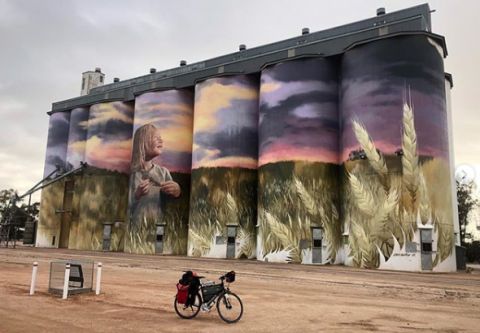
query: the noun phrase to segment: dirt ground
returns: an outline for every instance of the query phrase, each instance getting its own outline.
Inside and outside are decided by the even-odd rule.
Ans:
[[[242,260],[193,259],[184,257],[131,255],[127,254],[44,249],[23,247],[15,249],[0,249],[0,332],[162,332],[363,332],[480,332],[480,275],[476,269],[473,273],[435,274],[362,270],[339,266],[315,266],[276,264]],[[194,320],[183,320],[177,317],[173,308],[175,285],[183,270],[192,269],[212,279],[229,270],[237,271],[237,280],[230,288],[240,296],[244,304],[244,315],[238,323],[229,325],[222,321],[215,309],[208,313],[201,312]],[[89,259],[103,263],[102,292],[98,297],[93,294],[75,295],[63,300],[48,293],[49,263],[56,259]],[[28,295],[33,261],[39,261],[37,292],[33,297]]]

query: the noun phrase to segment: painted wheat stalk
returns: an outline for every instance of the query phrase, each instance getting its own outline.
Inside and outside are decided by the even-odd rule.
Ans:
[[[376,246],[369,235],[369,230],[353,220],[352,225],[352,230],[354,235],[355,241],[358,247],[357,250],[357,256],[356,260],[360,267],[369,268],[376,268],[378,265],[378,258],[379,254]]]
[[[420,196],[418,206],[418,208],[422,224],[426,223],[430,220],[432,215],[430,207],[430,202],[428,196],[428,191],[426,183],[425,178],[422,172],[421,172],[419,176],[419,188]]]
[[[348,177],[351,187],[352,193],[359,209],[367,216],[372,217],[376,214],[376,205],[375,200],[372,194],[353,173],[349,173]]]
[[[353,121],[353,127],[354,133],[361,147],[365,152],[367,156],[369,162],[372,167],[380,177],[387,190],[389,186],[388,181],[388,171],[387,166],[385,160],[383,156],[376,148],[365,127],[357,121]]]
[[[328,223],[324,223],[324,228],[326,236],[327,245],[328,251],[330,258],[331,263],[334,263],[336,258],[338,249],[341,247],[342,242],[341,233],[342,233],[341,229],[341,225],[339,222],[339,215],[337,209],[333,203],[331,205],[331,217]]]
[[[451,253],[454,245],[453,228],[453,224],[446,221],[447,220],[440,215],[434,220],[436,230],[438,235],[437,242],[437,253],[433,265],[435,266],[439,263],[446,259]]]
[[[233,196],[229,193],[227,193],[226,197],[226,201],[227,215],[229,220],[229,224],[234,224],[238,225],[238,206],[236,201]]]
[[[237,256],[237,257],[241,257],[243,255],[249,259],[254,257],[255,256],[256,248],[256,243],[255,234],[251,232],[248,227],[242,228],[244,227],[240,228],[239,235],[240,242],[241,244],[239,252]]]
[[[201,256],[206,254],[210,249],[211,243],[211,239],[207,239],[207,238],[202,236],[201,233],[198,233],[191,229],[189,231],[189,237],[191,241],[191,255],[194,256]]]
[[[381,228],[386,228],[386,224],[388,220],[389,215],[393,212],[398,203],[398,195],[397,191],[392,189],[389,193],[386,199],[377,209],[374,220],[376,224],[377,222]]]
[[[403,104],[403,131],[402,144],[403,154],[402,159],[403,179],[403,183],[408,193],[408,199],[409,203],[408,208],[411,212],[415,212],[416,208],[417,194],[419,182],[419,172],[420,174],[417,151],[417,141],[414,123],[414,118],[413,109],[406,103]]]
[[[285,251],[286,250],[290,250],[291,259],[295,262],[301,262],[300,253],[298,244],[298,240],[294,233],[286,226],[282,223],[276,219],[277,218],[267,211],[265,211],[264,215],[272,233],[281,243]]]
[[[308,213],[314,216],[320,213],[322,219],[324,218],[323,213],[323,207],[319,204],[317,204],[305,187],[301,181],[298,178],[294,177],[293,180],[296,190],[296,191]]]

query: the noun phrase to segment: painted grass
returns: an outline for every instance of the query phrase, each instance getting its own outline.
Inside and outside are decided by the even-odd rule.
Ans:
[[[241,241],[240,251],[237,253],[237,257],[254,258],[256,253],[255,240],[256,211],[257,199],[256,195],[257,183],[257,174],[256,170],[237,168],[200,168],[192,171],[192,185],[190,214],[188,238],[188,253],[192,256],[204,256],[213,248],[216,235],[227,237],[227,224],[238,225],[238,237]]]
[[[261,232],[261,253],[262,257],[281,252],[288,254],[284,261],[300,262],[304,259],[302,249],[311,249],[312,243],[311,227],[323,227],[324,233],[324,241],[327,245],[329,256],[326,261],[334,262],[338,251],[341,245],[342,230],[339,218],[338,205],[338,166],[334,164],[290,161],[264,165],[259,169],[259,210],[258,219]]]

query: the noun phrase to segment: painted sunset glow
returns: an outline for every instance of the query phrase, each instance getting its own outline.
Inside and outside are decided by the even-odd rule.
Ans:
[[[154,159],[154,162],[174,172],[190,173],[191,167],[193,112],[193,93],[189,90],[170,90],[168,91],[146,93],[136,98],[135,107],[134,128],[134,132],[141,126],[151,123],[160,130],[163,142],[162,155]]]
[[[344,55],[342,64],[341,105],[343,124],[343,141],[342,161],[347,160],[350,152],[359,148],[352,126],[353,120],[360,120],[372,137],[376,147],[384,154],[392,154],[401,147],[402,129],[402,105],[406,99],[412,102],[419,155],[448,158],[448,149],[447,124],[445,100],[445,84],[442,54],[439,53],[439,48],[433,41],[425,42],[425,37],[399,37],[361,46],[349,51]],[[412,98],[405,96],[409,90]]]
[[[324,59],[309,59],[282,63],[262,71],[260,92],[259,151],[259,165],[284,161],[304,161],[338,163],[338,147],[337,78],[335,63]]]
[[[90,108],[90,113],[88,121],[88,131],[85,152],[87,164],[99,168],[126,173],[130,172],[131,148],[131,143],[133,120],[133,107],[129,104],[121,102],[93,104]]]
[[[76,108],[71,111],[67,153],[66,160],[67,168],[69,169],[76,168],[80,167],[80,162],[85,161],[85,147],[87,135],[88,127],[89,108]]]
[[[47,145],[46,157],[44,171],[44,177],[45,177],[55,170],[57,165],[64,169],[66,157],[69,132],[69,128],[70,112],[58,112],[51,115],[49,121],[49,127]]]
[[[257,76],[243,76],[226,77],[210,79],[196,85],[195,98],[192,168],[196,169],[202,167],[239,167],[253,169],[257,168],[258,140],[258,81]]]

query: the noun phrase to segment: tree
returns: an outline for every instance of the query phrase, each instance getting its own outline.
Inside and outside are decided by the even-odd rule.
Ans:
[[[4,216],[5,218],[7,217],[7,213],[10,205],[11,200],[16,196],[17,196],[17,192],[13,189],[9,189],[5,190],[1,190],[0,193],[0,217],[3,222]]]
[[[22,201],[24,200],[16,200],[17,195],[17,191],[13,189],[8,189],[6,190],[0,190],[0,224],[12,223],[18,228],[24,228],[27,220],[36,221],[38,218],[39,208],[39,204],[37,201],[29,206]],[[10,231],[10,237],[14,237],[15,230],[13,227]]]
[[[473,183],[467,184],[461,183],[457,181],[456,183],[457,187],[458,214],[459,219],[460,231],[460,238],[462,246],[465,246],[466,240],[471,238],[471,235],[466,233],[466,229],[468,222],[468,216],[474,207],[478,205],[478,200],[473,198],[472,194],[473,190]]]

